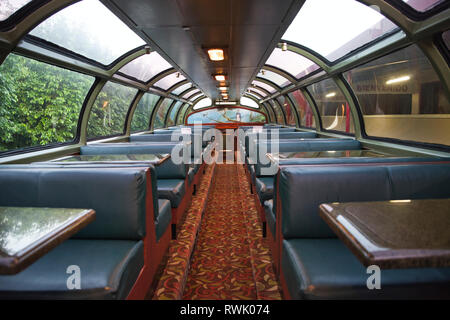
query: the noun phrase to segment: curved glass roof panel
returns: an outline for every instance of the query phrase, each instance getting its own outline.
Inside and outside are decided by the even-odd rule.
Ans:
[[[199,89],[195,89],[193,90],[192,90],[188,92],[181,97],[184,99],[186,99],[194,95],[195,94],[200,92],[200,90]]]
[[[156,112],[154,123],[154,129],[161,128],[163,128],[166,114],[173,101],[172,99],[166,98],[161,102]]]
[[[370,42],[388,33],[397,28],[397,26],[381,14],[378,7],[374,6],[367,6],[355,0],[307,0],[281,39],[294,42],[311,49],[324,57],[330,61],[334,61]]]
[[[290,101],[284,96],[280,96],[276,98],[280,106],[284,109],[284,113],[286,118],[286,122],[288,125],[292,125],[294,126],[296,125],[296,121],[294,112],[295,112],[293,107]]]
[[[244,93],[253,97],[258,100],[259,100],[262,98],[256,95],[256,94],[252,92],[247,91]]]
[[[3,21],[7,19],[13,14],[24,6],[32,1],[33,0],[2,0],[0,3],[0,21]]]
[[[257,76],[261,78],[266,79],[274,83],[280,87],[282,88],[290,84],[291,82],[286,78],[280,75],[279,74],[268,70],[262,69],[258,74]]]
[[[261,81],[255,80],[252,83],[252,85],[255,85],[261,87],[266,90],[270,93],[274,93],[276,90],[277,89]]]
[[[251,92],[253,91],[255,92],[263,97],[265,97],[268,95],[265,92],[259,89],[254,87],[251,87],[247,89]]]
[[[154,84],[155,87],[158,87],[164,90],[167,90],[175,84],[185,80],[186,78],[182,75],[177,72],[175,72],[161,79]]]
[[[258,102],[257,104],[253,99],[246,97],[241,97],[240,102],[241,105],[253,108],[259,108]]]
[[[314,71],[319,69],[319,66],[312,61],[306,58],[301,55],[294,52],[288,50],[284,51],[279,48],[275,48],[270,56],[267,61],[266,64],[273,66],[285,71],[293,76],[298,79],[302,78],[307,75]]]
[[[212,100],[209,98],[205,97],[199,101],[193,106],[193,110],[196,110],[201,108],[208,107],[212,105]]]
[[[187,83],[185,84],[184,84],[178,87],[171,92],[172,94],[177,95],[178,95],[188,89],[192,87],[192,84],[191,83]]]
[[[198,94],[194,94],[193,96],[189,98],[190,101],[194,101],[195,100],[204,94],[200,92]]]
[[[149,54],[145,54],[133,60],[121,68],[119,72],[132,77],[143,82],[148,82],[152,78],[158,74],[173,67],[170,64],[156,52],[152,52]]]
[[[405,3],[411,7],[415,10],[421,12],[425,12],[431,9],[436,6],[436,5],[445,1],[446,0],[401,0]]]

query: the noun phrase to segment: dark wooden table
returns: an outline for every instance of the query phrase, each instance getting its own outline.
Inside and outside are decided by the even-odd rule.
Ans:
[[[95,211],[90,209],[45,208],[23,207],[0,207],[0,274],[16,274],[27,267],[46,253],[62,242],[70,237],[90,223],[95,219]]]
[[[431,200],[400,200],[371,202],[329,203],[320,205],[319,214],[365,266],[376,265],[383,269],[399,268],[450,267],[450,199],[433,199]]]
[[[65,165],[73,163],[74,164],[106,164],[110,163],[119,164],[151,164],[157,166],[161,164],[165,161],[170,158],[170,154],[124,154],[110,155],[104,154],[106,155],[82,155],[70,156],[53,160],[49,163],[58,164],[65,164]]]

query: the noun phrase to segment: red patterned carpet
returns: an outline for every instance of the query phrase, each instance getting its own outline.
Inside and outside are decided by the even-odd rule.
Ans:
[[[232,164],[217,165],[205,211],[201,224],[201,228],[196,242],[196,246],[191,260],[189,273],[184,290],[183,299],[281,299],[279,287],[272,268],[272,263],[269,249],[262,236],[261,225],[253,197],[250,193],[248,182],[242,165]]]

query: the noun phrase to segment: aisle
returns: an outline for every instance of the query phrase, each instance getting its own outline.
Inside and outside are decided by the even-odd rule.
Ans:
[[[211,188],[196,245],[191,261],[189,274],[186,282],[183,299],[280,299],[279,287],[273,272],[270,253],[267,245],[261,235],[261,227],[253,197],[250,193],[247,179],[242,165],[232,164],[222,164],[217,166],[214,179]]]

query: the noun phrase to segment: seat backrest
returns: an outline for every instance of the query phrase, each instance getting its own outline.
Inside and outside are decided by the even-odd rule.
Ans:
[[[132,142],[177,142],[181,140],[181,135],[179,136],[178,141],[176,140],[172,140],[172,133],[169,133],[165,134],[148,134],[136,135],[130,136],[129,141]],[[206,147],[208,141],[203,141],[201,135],[199,135],[191,134],[190,138],[192,143],[196,143],[197,141],[201,141],[202,144],[202,148]]]
[[[147,168],[121,168],[121,170],[110,168],[32,168],[0,168],[0,206],[83,208],[95,209],[96,213],[96,219],[73,237],[84,239],[106,239],[139,240],[143,238],[145,234],[146,201],[147,183],[146,172]]]
[[[161,153],[166,153],[171,154],[172,150],[178,143],[164,142],[159,143],[155,142],[156,143],[144,143],[140,144],[136,143],[128,143],[114,144],[110,143],[106,144],[94,144],[80,147],[80,154],[85,155],[114,154],[138,154]],[[175,163],[172,158],[156,167],[157,177],[167,179],[186,179],[189,164],[180,163],[182,164]]]
[[[317,134],[314,132],[292,132],[288,131],[288,132],[287,132],[282,131],[278,132],[278,139],[282,140],[289,139],[309,139],[316,138]],[[256,141],[261,140],[270,140],[273,136],[274,131],[264,131],[264,135],[256,133],[250,132],[246,133],[245,137],[245,141],[246,155],[247,157],[249,154],[249,149],[250,141],[254,142],[256,139]]]
[[[450,163],[436,163],[432,164],[416,163],[400,164],[368,164],[361,165],[353,164],[349,165],[291,166],[281,167],[277,183],[279,199],[281,203],[282,227],[283,238],[322,238],[335,237],[334,233],[319,216],[318,212],[320,204],[334,202],[373,201],[408,199],[450,198]]]

